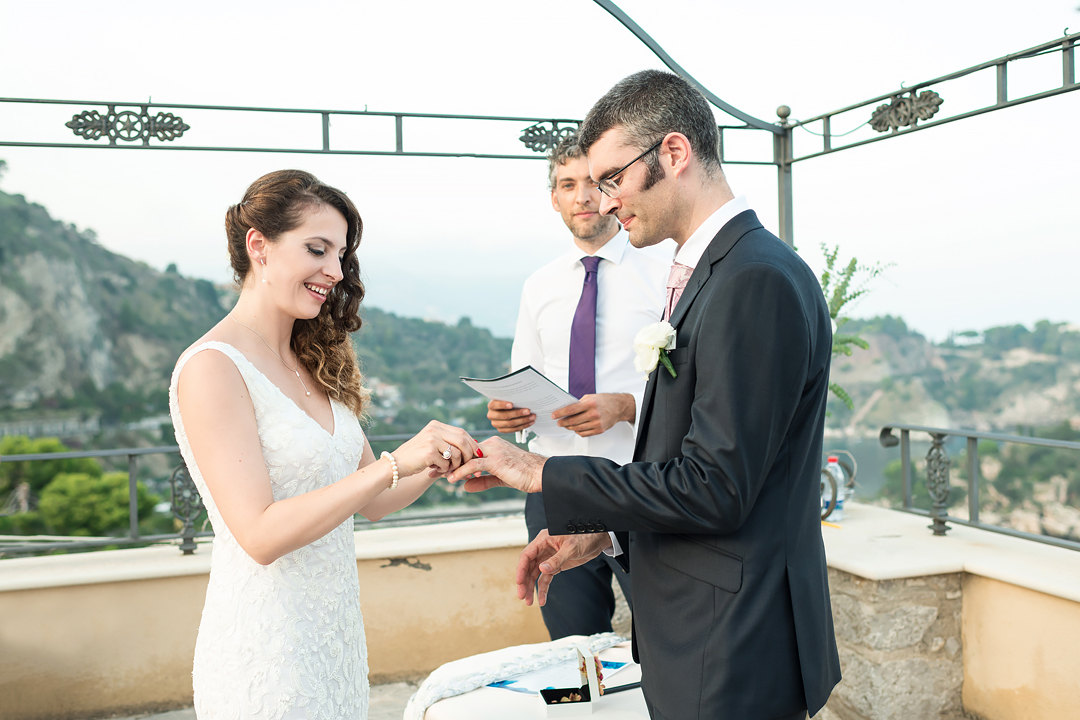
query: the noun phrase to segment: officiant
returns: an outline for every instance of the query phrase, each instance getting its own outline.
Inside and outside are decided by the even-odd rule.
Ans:
[[[536,419],[534,412],[499,399],[488,402],[488,418],[497,431],[531,436],[529,450],[548,456],[583,455],[606,458],[622,464],[632,461],[637,417],[645,387],[644,375],[634,369],[632,341],[637,329],[660,319],[673,243],[643,250],[632,247],[615,217],[599,214],[600,192],[590,178],[587,161],[575,135],[563,139],[549,154],[549,184],[552,208],[560,214],[571,236],[571,248],[533,273],[523,285],[511,358],[512,371],[530,365],[580,400],[553,413],[563,433],[537,433],[530,430]],[[541,610],[551,638],[609,632],[615,607],[613,576],[630,603],[630,577],[614,559],[604,555],[559,576]],[[536,492],[526,498],[526,520],[530,541],[547,526],[542,495]]]

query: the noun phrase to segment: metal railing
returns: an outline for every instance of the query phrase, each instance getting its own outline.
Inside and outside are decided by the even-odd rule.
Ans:
[[[947,429],[915,425],[894,424],[882,428],[879,435],[880,444],[886,448],[899,446],[903,489],[903,511],[927,516],[932,519],[931,529],[934,535],[944,536],[950,528],[946,521],[1080,551],[1080,541],[1027,532],[980,521],[980,491],[982,486],[978,444],[979,439],[1000,443],[1011,443],[1076,451],[1080,451],[1080,442],[1075,442],[961,429]],[[948,515],[950,487],[949,472],[951,464],[946,442],[949,437],[965,439],[968,520]],[[926,456],[926,482],[932,505],[928,511],[914,507],[910,436],[912,432],[929,434],[931,445]],[[899,430],[899,439],[895,434]]]
[[[1040,44],[1030,48],[884,94],[816,116],[794,122],[789,127],[804,131],[821,139],[821,148],[791,156],[787,162],[793,163],[872,143],[963,119],[1080,89],[1075,70],[1075,52],[1080,33],[1072,33]],[[947,83],[979,72],[994,73],[993,81],[985,83],[985,104],[938,117],[938,111],[944,100],[934,89]],[[1038,91],[1019,94],[1015,84],[1009,86],[1009,69],[1029,60],[1055,54],[1060,55],[1060,74],[1047,73]],[[839,119],[856,119],[864,117],[868,112],[871,116],[845,131],[837,131],[834,123]],[[865,127],[875,131],[877,135],[853,134]]]
[[[882,428],[878,437],[882,447],[900,447],[904,505],[897,509],[931,518],[933,535],[944,535],[949,529],[947,521],[1080,551],[1080,541],[1021,531],[980,521],[981,477],[978,440],[1080,451],[1080,443],[1034,437],[912,425],[893,424]],[[195,539],[213,536],[211,531],[198,529],[197,522],[204,509],[199,495],[182,461],[173,471],[170,477],[172,514],[183,526],[175,533],[140,535],[137,500],[138,458],[150,455],[180,453],[176,445],[151,447],[0,456],[0,462],[40,461],[77,459],[126,458],[128,475],[129,521],[127,534],[121,536],[65,539],[33,536],[0,538],[0,558],[60,551],[89,550],[106,547],[132,547],[178,541],[181,552],[191,554],[196,548]],[[468,509],[441,510],[436,507],[392,516],[379,521],[379,527],[437,523],[516,514],[522,512],[522,504],[512,503],[484,503]],[[948,438],[964,438],[966,451],[968,520],[948,515],[950,487],[949,470],[951,464],[946,443]],[[927,488],[932,502],[930,510],[917,509],[913,504],[914,487],[910,437],[912,432],[930,435],[931,445],[926,457]],[[371,435],[368,440],[373,444],[405,441],[412,434]],[[372,527],[373,523],[357,515],[353,525],[358,530]],[[472,432],[478,440],[495,435],[494,431]]]
[[[127,534],[107,537],[0,536],[0,558],[18,556],[99,549],[109,547],[135,547],[179,541],[179,548],[184,555],[195,552],[197,538],[213,537],[212,531],[197,528],[197,522],[206,509],[183,461],[173,469],[169,481],[171,492],[170,503],[172,514],[182,525],[178,532],[146,535],[140,533],[138,510],[138,459],[150,455],[179,454],[179,446],[165,446],[28,454],[15,454],[0,456],[0,463],[89,459],[127,458],[129,520]],[[434,508],[393,515],[378,522],[379,527],[436,523],[510,515],[522,512],[523,504],[519,503],[489,502],[465,509],[443,510]],[[414,435],[406,434],[373,435],[367,438],[371,445],[408,440]],[[375,524],[360,516],[354,516],[354,526],[357,530],[370,528]],[[471,433],[475,439],[483,439],[498,434],[491,430]]]

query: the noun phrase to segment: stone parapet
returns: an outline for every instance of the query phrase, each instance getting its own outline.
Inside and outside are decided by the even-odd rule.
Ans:
[[[846,510],[845,521],[837,527],[822,527],[828,561],[831,598],[843,678],[817,720],[893,720],[908,719],[1057,720],[1075,715],[1076,698],[1080,696],[1080,654],[1080,552],[959,525],[943,537],[931,535],[926,517],[852,503]]]
[[[839,720],[909,720],[913,718],[940,718],[944,720],[965,719],[962,702],[963,666],[961,576],[957,574],[879,581],[868,580],[831,568],[829,575],[833,613],[844,681],[836,688],[821,718]]]

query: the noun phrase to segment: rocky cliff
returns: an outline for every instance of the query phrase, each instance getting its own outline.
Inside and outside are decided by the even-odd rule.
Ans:
[[[844,330],[859,333],[869,342],[869,350],[856,349],[852,356],[834,358],[831,378],[850,393],[856,405],[852,412],[837,401],[831,401],[829,431],[859,434],[874,433],[888,423],[922,424],[931,426],[1006,431],[1068,422],[1080,428],[1080,327],[1040,320],[1031,330],[1021,324],[960,333],[943,343],[931,343],[895,317],[850,321]]]
[[[182,277],[173,270],[162,272],[111,252],[96,243],[94,234],[54,220],[43,207],[28,202],[21,196],[0,192],[0,412],[9,415],[16,410],[82,407],[96,400],[98,394],[110,388],[127,395],[128,401],[138,403],[167,386],[168,373],[179,352],[226,313],[219,291],[209,281]]]

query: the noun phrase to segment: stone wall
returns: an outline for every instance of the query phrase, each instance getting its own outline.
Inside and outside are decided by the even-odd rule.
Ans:
[[[904,720],[937,718],[951,720],[973,717],[963,710],[961,693],[964,675],[962,651],[962,574],[957,573],[905,579],[873,581],[831,568],[829,577],[833,614],[843,676],[825,707],[814,720]]]

